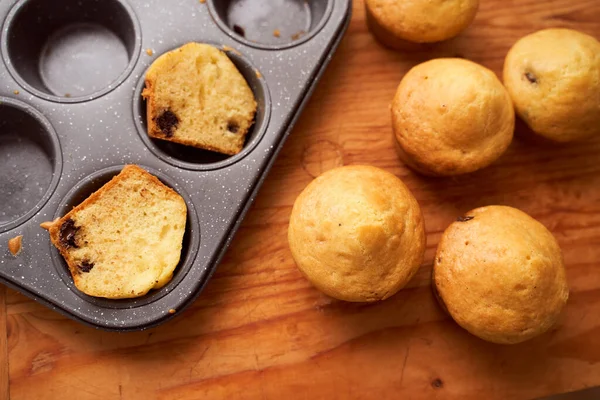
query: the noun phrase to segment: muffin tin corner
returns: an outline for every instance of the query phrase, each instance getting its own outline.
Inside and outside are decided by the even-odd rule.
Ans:
[[[130,0],[67,0],[56,3],[40,0],[13,0],[0,3],[0,18],[2,22],[0,78],[0,165],[0,244],[17,235],[24,235],[24,250],[17,258],[5,253],[1,258],[0,282],[74,319],[101,329],[124,331],[145,329],[170,319],[194,300],[212,275],[294,124],[348,26],[351,9],[350,0],[291,0],[262,2],[270,12],[247,15],[244,38],[232,28],[241,23],[234,14],[247,7],[245,0],[211,1],[183,0],[168,6],[161,0],[134,2]],[[188,220],[181,259],[172,281],[163,288],[137,299],[119,300],[92,298],[76,290],[62,256],[51,245],[48,234],[38,225],[62,215],[119,172],[124,164],[139,164],[181,194],[188,206]],[[224,49],[251,86],[259,105],[256,120],[240,155],[226,156],[150,139],[145,133],[145,105],[141,96],[146,68],[161,54],[192,41],[212,44]],[[274,23],[263,30],[256,28],[254,17]]]

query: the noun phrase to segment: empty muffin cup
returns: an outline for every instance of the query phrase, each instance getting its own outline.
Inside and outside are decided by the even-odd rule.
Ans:
[[[216,22],[223,29],[238,40],[252,46],[264,48],[283,48],[304,42],[318,32],[324,25],[333,7],[333,0],[272,0],[257,2],[249,0],[209,0],[209,7]]]
[[[62,157],[59,142],[56,134],[52,127],[42,114],[24,103],[7,98],[0,98],[0,232],[10,229],[31,218],[47,201],[56,187],[60,177],[62,166]]]
[[[57,2],[42,0],[25,0],[17,3],[7,17],[2,42],[3,56],[12,75],[21,85],[34,94],[45,99],[60,102],[76,102],[88,100],[104,95],[116,87],[129,75],[137,60],[141,46],[141,37],[139,25],[131,9],[124,0],[92,0],[88,1],[68,0]]]

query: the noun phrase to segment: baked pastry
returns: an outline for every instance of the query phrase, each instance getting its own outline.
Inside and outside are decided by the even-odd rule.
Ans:
[[[239,153],[243,148],[246,136],[253,123],[257,105],[251,88],[233,63],[224,52],[208,44],[189,43],[177,49],[166,53],[155,60],[146,74],[145,85],[142,95],[147,100],[147,115],[148,135],[151,137],[231,155]]]
[[[294,259],[299,269],[313,285],[326,294],[337,299],[355,302],[369,302],[386,299],[402,288],[417,271],[423,259],[426,241],[423,220],[419,205],[407,187],[393,174],[371,166],[346,166],[330,170],[319,176],[304,189],[295,202],[291,216],[288,233],[289,244]]]
[[[20,255],[22,248],[23,235],[19,235],[17,236],[12,238],[8,240],[8,248],[11,254],[16,257]]]
[[[436,253],[433,272],[433,285],[443,306],[457,323],[471,333],[487,341],[504,344],[519,343],[546,332],[554,325],[567,301],[569,291],[561,251],[557,242],[550,232],[540,223],[523,212],[514,208],[503,206],[490,206],[474,209],[450,225],[443,234]]]
[[[501,156],[512,141],[515,123],[514,111],[509,95],[493,72],[468,60],[453,58],[433,60],[417,65],[406,74],[399,85],[392,104],[392,127],[397,140],[399,157],[410,167],[426,175],[445,176],[469,173],[489,165]]]
[[[504,66],[504,82],[512,98],[518,115],[535,133],[557,142],[566,142],[588,138],[600,134],[600,42],[591,36],[569,29],[545,29],[526,36],[517,41],[507,54]]]
[[[365,0],[368,27],[373,34],[382,44],[395,49],[404,49],[408,43],[429,43],[443,41],[456,36],[470,25],[474,19],[479,5],[479,0]]]
[[[160,288],[169,282],[179,262],[186,222],[187,208],[182,197],[155,177],[138,166],[128,165],[118,175],[57,221],[53,222],[49,229],[51,241],[65,259],[77,288],[90,296],[118,299],[140,297],[150,290]]]

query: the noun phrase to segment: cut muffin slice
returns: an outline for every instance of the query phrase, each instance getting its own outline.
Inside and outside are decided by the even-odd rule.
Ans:
[[[211,45],[195,43],[189,43],[181,47],[166,53],[155,60],[146,74],[145,85],[142,95],[147,100],[147,113],[148,135],[151,137],[231,155],[239,153],[243,148],[246,136],[254,121],[257,105],[254,95],[245,79],[225,53]]]
[[[67,262],[76,287],[83,292],[91,296],[116,299],[140,297],[151,290],[160,288],[169,282],[180,259],[186,223],[187,207],[181,196],[145,170],[135,165],[127,165],[119,174],[67,214],[53,223],[49,229],[51,240]]]

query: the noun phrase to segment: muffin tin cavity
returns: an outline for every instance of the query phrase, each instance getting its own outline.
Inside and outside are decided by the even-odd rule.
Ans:
[[[132,70],[139,55],[141,44],[140,30],[136,18],[128,5],[122,0],[64,0],[59,2],[44,0],[22,0],[12,9],[5,23],[2,44],[4,58],[11,73],[20,84],[39,97],[59,102],[77,102],[92,99],[107,93],[120,84]]]
[[[209,0],[209,6],[214,18],[221,28],[237,39],[249,45],[266,48],[281,48],[297,44],[309,39],[324,25],[333,5],[333,0],[268,0],[257,2],[253,0]]]
[[[59,180],[62,164],[62,158],[59,144],[56,134],[48,121],[38,112],[26,104],[9,99],[0,97],[0,232],[7,230],[27,220],[40,208],[44,205],[54,190]]]
[[[91,297],[79,291],[74,284],[67,265],[60,253],[52,246],[52,259],[58,273],[70,289],[88,302],[103,308],[134,308],[157,301],[175,288],[184,278],[189,271],[196,257],[200,242],[200,229],[197,214],[191,197],[179,187],[176,181],[164,174],[144,166],[140,166],[158,178],[166,185],[172,188],[182,196],[187,206],[187,219],[180,261],[174,272],[173,277],[170,282],[161,289],[153,290],[143,297],[132,299],[121,299],[117,300]],[[81,180],[65,197],[59,205],[54,218],[62,217],[74,207],[78,205],[100,188],[120,172],[124,166],[120,165],[101,170]]]
[[[142,98],[141,94],[145,86],[145,79],[143,75],[136,87],[133,104],[133,111],[138,131],[144,143],[156,156],[169,163],[178,167],[193,170],[209,170],[222,168],[238,161],[248,154],[256,146],[263,136],[268,126],[271,110],[271,103],[269,91],[263,77],[259,72],[246,58],[234,51],[225,51],[228,56],[236,66],[248,83],[254,94],[258,106],[254,123],[247,135],[245,145],[241,152],[233,156],[222,154],[149,137],[147,133],[147,124],[146,101]]]

